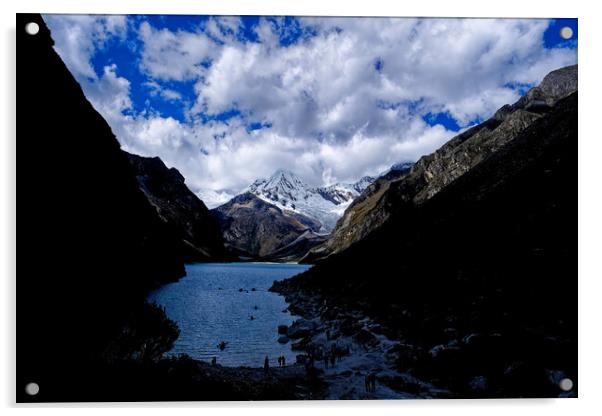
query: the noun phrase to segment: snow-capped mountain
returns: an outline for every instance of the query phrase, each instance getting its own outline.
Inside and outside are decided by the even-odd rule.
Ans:
[[[288,170],[279,169],[270,178],[257,180],[246,190],[261,199],[282,209],[295,212],[316,220],[322,224],[321,231],[326,233],[331,231],[348,206],[375,178],[364,177],[358,182],[351,184],[336,184],[325,187],[311,187],[306,184],[296,175]]]

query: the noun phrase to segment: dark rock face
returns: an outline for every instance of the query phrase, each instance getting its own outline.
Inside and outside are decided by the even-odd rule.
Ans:
[[[288,211],[284,211],[277,207],[264,201],[250,193],[244,193],[234,198],[227,203],[212,210],[218,219],[226,245],[235,252],[244,257],[257,259],[290,260],[301,257],[311,245],[313,240],[317,244],[324,241],[316,237],[314,233],[320,229],[321,223],[299,214]]]
[[[395,165],[390,171],[373,181],[351,204],[347,209],[343,217],[338,220],[336,227],[332,234],[324,238],[323,242],[308,250],[300,262],[305,263],[313,263],[328,256],[334,252],[339,251],[342,247],[347,245],[345,238],[360,238],[373,228],[372,222],[381,220],[373,210],[380,199],[389,188],[390,185],[410,172],[411,164],[402,164],[400,165]],[[362,227],[358,227],[354,224],[362,224]],[[354,236],[354,231],[357,232]]]
[[[103,379],[96,371],[102,364],[102,356],[110,341],[117,336],[128,316],[143,303],[148,290],[160,284],[178,279],[184,275],[184,265],[177,234],[161,220],[140,189],[128,160],[107,123],[86,99],[80,87],[53,49],[49,31],[39,15],[17,15],[18,123],[20,155],[19,161],[20,203],[18,322],[19,329],[17,391],[19,400],[84,400],[91,397],[102,399],[102,390],[96,395],[93,389],[102,385]],[[23,386],[32,380],[41,385],[39,396],[24,396]],[[40,26],[40,32],[34,36],[26,34],[23,28],[31,20]]]
[[[161,219],[167,224],[176,229],[177,233],[181,235],[181,249],[186,262],[226,260],[234,258],[226,251],[217,221],[211,214],[203,202],[185,186],[184,177],[174,168],[168,169],[159,157],[149,158],[126,153],[140,186],[140,188]]]
[[[396,195],[404,201],[411,201],[417,205],[422,204],[508,143],[515,139],[522,132],[553,107],[556,102],[577,90],[577,65],[555,70],[547,75],[538,87],[533,88],[515,104],[505,106],[499,109],[492,118],[453,138],[434,153],[423,157],[416,162],[407,175],[398,175],[390,180],[380,179],[365,191],[347,210],[326,242],[312,250],[307,259],[316,260],[344,250],[377,229],[390,217],[393,208],[398,201],[391,200],[392,195]],[[389,188],[399,189],[401,192],[389,192]]]
[[[468,131],[434,154],[424,158],[402,179],[391,184],[385,196],[388,213],[381,226],[347,249],[324,260],[303,274],[274,285],[274,289],[292,298],[300,293],[319,295],[337,305],[353,305],[379,322],[387,331],[412,345],[416,353],[399,359],[404,371],[410,369],[419,378],[449,389],[453,397],[558,397],[562,392],[548,374],[563,374],[575,381],[577,374],[577,95],[576,91],[534,114],[518,108],[499,116],[504,121],[490,120]],[[479,138],[480,154],[470,142]],[[561,79],[566,80],[567,71],[562,70]]]

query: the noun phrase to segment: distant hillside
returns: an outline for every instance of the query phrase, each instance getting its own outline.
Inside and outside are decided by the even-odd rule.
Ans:
[[[291,211],[281,209],[264,201],[251,193],[244,193],[212,211],[218,219],[226,245],[231,250],[244,258],[253,259],[269,258],[273,260],[290,261],[300,258],[312,245],[323,241],[323,239],[314,240],[313,236],[321,227],[320,223],[307,217]],[[294,242],[300,252],[296,252],[290,248],[282,252],[282,259],[274,254]],[[300,240],[306,240],[302,245]]]

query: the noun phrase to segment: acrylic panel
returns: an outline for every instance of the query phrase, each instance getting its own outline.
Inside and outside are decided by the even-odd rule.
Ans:
[[[17,402],[413,399],[577,397],[577,19],[529,19],[17,14],[17,119],[19,148],[20,224],[17,314]]]

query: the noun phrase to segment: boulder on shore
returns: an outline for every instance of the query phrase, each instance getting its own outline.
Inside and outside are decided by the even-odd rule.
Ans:
[[[288,329],[288,337],[293,339],[307,337],[315,328],[315,323],[311,321],[301,319],[294,322]]]

